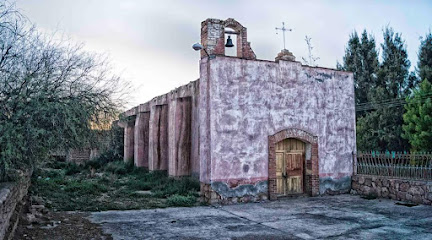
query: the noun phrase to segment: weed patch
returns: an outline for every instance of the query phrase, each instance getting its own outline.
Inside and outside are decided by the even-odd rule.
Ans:
[[[132,165],[125,164],[121,161],[108,161],[104,166],[95,161],[81,166],[69,163],[46,165],[35,172],[32,181],[33,183],[30,189],[31,194],[42,197],[46,201],[46,206],[52,209],[68,211],[74,210],[85,211],[120,210],[158,208],[170,206],[193,206],[197,204],[198,193],[200,186],[199,181],[193,178],[187,177],[176,179],[168,177],[166,171],[156,171],[150,172],[142,168],[137,168]],[[90,168],[96,169],[95,174],[90,174]],[[49,166],[56,167],[51,169]]]
[[[172,195],[174,196],[170,196],[167,200],[167,205],[171,206],[186,207],[194,206],[196,203],[196,197],[192,196]]]

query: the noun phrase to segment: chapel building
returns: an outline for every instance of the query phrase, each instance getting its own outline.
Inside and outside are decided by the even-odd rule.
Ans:
[[[136,166],[147,168],[151,171],[164,169],[172,177],[194,176],[200,179],[202,199],[210,203],[251,201],[297,195],[315,196],[325,194],[344,193],[350,191],[356,147],[354,89],[353,73],[324,68],[303,65],[287,50],[282,50],[274,61],[258,60],[247,39],[247,29],[233,19],[222,20],[208,19],[201,23],[201,43],[205,50],[201,50],[200,78],[129,110],[124,113],[125,119],[121,124],[124,128],[124,161],[134,161]],[[227,35],[232,36],[236,50],[233,56],[226,56]]]

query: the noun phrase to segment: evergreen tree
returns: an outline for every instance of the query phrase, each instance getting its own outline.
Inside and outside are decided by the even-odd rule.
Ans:
[[[354,73],[355,95],[355,100],[356,104],[368,102],[368,92],[376,86],[376,73],[377,75],[379,61],[374,38],[364,30],[360,39],[357,32],[352,33],[348,42],[348,46],[346,47],[342,65],[338,64],[338,70],[350,71]]]
[[[419,53],[419,56],[417,70],[420,80],[429,79],[427,80],[432,81],[432,34],[428,33],[424,39],[421,42]]]
[[[420,151],[430,151],[432,148],[432,84],[426,79],[422,81],[419,89],[415,90],[413,96],[407,98],[407,103],[405,106],[406,112],[403,116],[404,122],[403,128],[404,132],[403,137],[408,140],[411,145],[413,150]]]
[[[404,121],[403,129],[404,131],[403,137],[409,141],[413,150],[420,151],[430,151],[432,147],[432,85],[429,81],[432,77],[432,34],[428,33],[425,38],[421,41],[418,58],[417,71],[419,78],[422,82],[417,90],[414,91],[413,95],[407,98],[407,103],[405,106],[406,112],[403,117]]]
[[[401,138],[402,133],[403,117],[405,110],[399,103],[401,98],[404,98],[410,94],[411,90],[416,84],[417,80],[414,75],[409,73],[410,62],[409,62],[405,44],[400,33],[394,33],[393,29],[387,27],[383,32],[384,43],[381,44],[382,50],[382,61],[377,70],[377,77],[375,80],[375,84],[365,90],[367,93],[367,99],[371,108],[375,109],[370,112],[366,112],[357,119],[357,132],[358,146],[359,150],[405,150],[409,148],[408,140]]]
[[[378,74],[378,86],[384,87],[388,98],[399,98],[407,96],[414,83],[409,77],[410,60],[408,60],[408,56],[405,44],[401,37],[401,33],[394,33],[392,28],[386,27],[383,34],[384,41],[381,45],[382,49],[382,63],[380,66]]]

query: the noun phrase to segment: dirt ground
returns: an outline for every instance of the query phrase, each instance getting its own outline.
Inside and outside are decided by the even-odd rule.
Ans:
[[[103,233],[99,224],[91,223],[88,219],[84,218],[89,215],[88,213],[72,212],[49,212],[40,217],[38,223],[31,223],[24,218],[20,219],[20,223],[15,233],[14,240],[78,240],[76,239],[85,240],[109,240],[113,239],[111,236]]]

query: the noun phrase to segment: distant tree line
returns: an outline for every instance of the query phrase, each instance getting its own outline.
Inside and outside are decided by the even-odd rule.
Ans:
[[[109,63],[104,56],[90,53],[83,50],[83,46],[53,35],[42,34],[16,9],[15,5],[1,0],[0,5],[0,156],[0,180],[6,180],[7,170],[32,166],[36,161],[45,159],[51,151],[58,149],[79,148],[91,142],[93,129],[104,128],[116,117],[124,101],[124,95],[127,85],[119,77],[111,73]]]
[[[380,54],[376,46],[374,37],[365,30],[360,35],[356,32],[351,33],[342,62],[336,65],[339,70],[354,72],[356,113],[357,149],[361,151],[370,150],[389,151],[432,151],[432,89],[430,81],[432,81],[432,34],[428,33],[420,39],[420,43],[417,66],[414,71],[410,72],[411,63],[408,58],[405,42],[402,38],[402,34],[395,32],[390,26],[383,29],[383,41]]]

